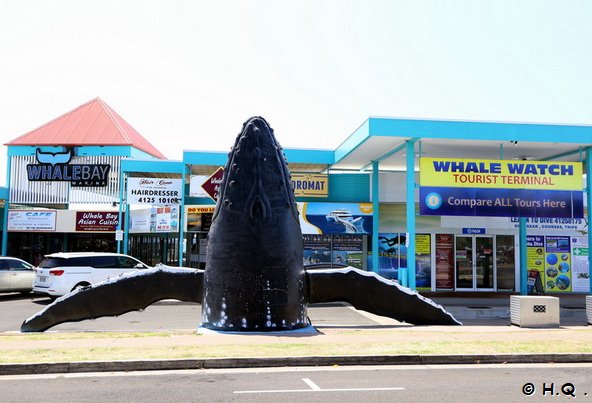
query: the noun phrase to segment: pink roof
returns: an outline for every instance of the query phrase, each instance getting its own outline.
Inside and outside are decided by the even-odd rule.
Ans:
[[[132,146],[160,159],[167,158],[113,110],[98,97],[88,102],[32,131],[25,134],[5,144],[9,146],[39,146],[43,145],[60,146],[88,146],[93,145]]]

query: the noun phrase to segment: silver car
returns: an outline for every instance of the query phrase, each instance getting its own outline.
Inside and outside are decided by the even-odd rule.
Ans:
[[[35,276],[35,270],[34,266],[20,259],[12,257],[0,256],[0,293],[16,292],[27,293],[32,292],[33,283]]]

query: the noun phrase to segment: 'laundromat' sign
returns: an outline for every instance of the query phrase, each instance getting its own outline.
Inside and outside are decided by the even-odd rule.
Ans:
[[[298,197],[328,197],[328,176],[319,174],[293,174],[291,176],[291,181],[295,196]]]

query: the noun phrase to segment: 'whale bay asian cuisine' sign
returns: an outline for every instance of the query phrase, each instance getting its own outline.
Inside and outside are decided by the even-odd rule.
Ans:
[[[76,211],[76,225],[75,227],[76,231],[95,232],[111,232],[116,230],[119,222],[119,216],[118,212],[104,212],[98,211],[92,212]]]
[[[291,173],[291,183],[296,197],[328,197],[328,176],[320,174],[305,174]]]
[[[72,156],[72,149],[65,152],[43,152],[37,148],[36,153],[37,164],[27,164],[27,177],[29,181],[63,181],[70,182],[71,187],[106,187],[108,183],[111,166],[107,164],[80,164],[70,163]]]
[[[127,204],[170,205],[177,205],[181,203],[182,187],[182,179],[158,178],[127,178]]]
[[[533,217],[583,218],[582,163],[545,161],[483,160],[430,158],[421,158],[420,163],[420,214],[425,215]]]

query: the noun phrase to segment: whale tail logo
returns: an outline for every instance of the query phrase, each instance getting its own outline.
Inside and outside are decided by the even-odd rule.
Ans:
[[[66,164],[71,161],[72,153],[72,149],[65,152],[58,152],[54,153],[50,152],[42,152],[38,147],[36,150],[36,157],[37,161],[41,164],[51,164],[52,166],[58,164]]]

